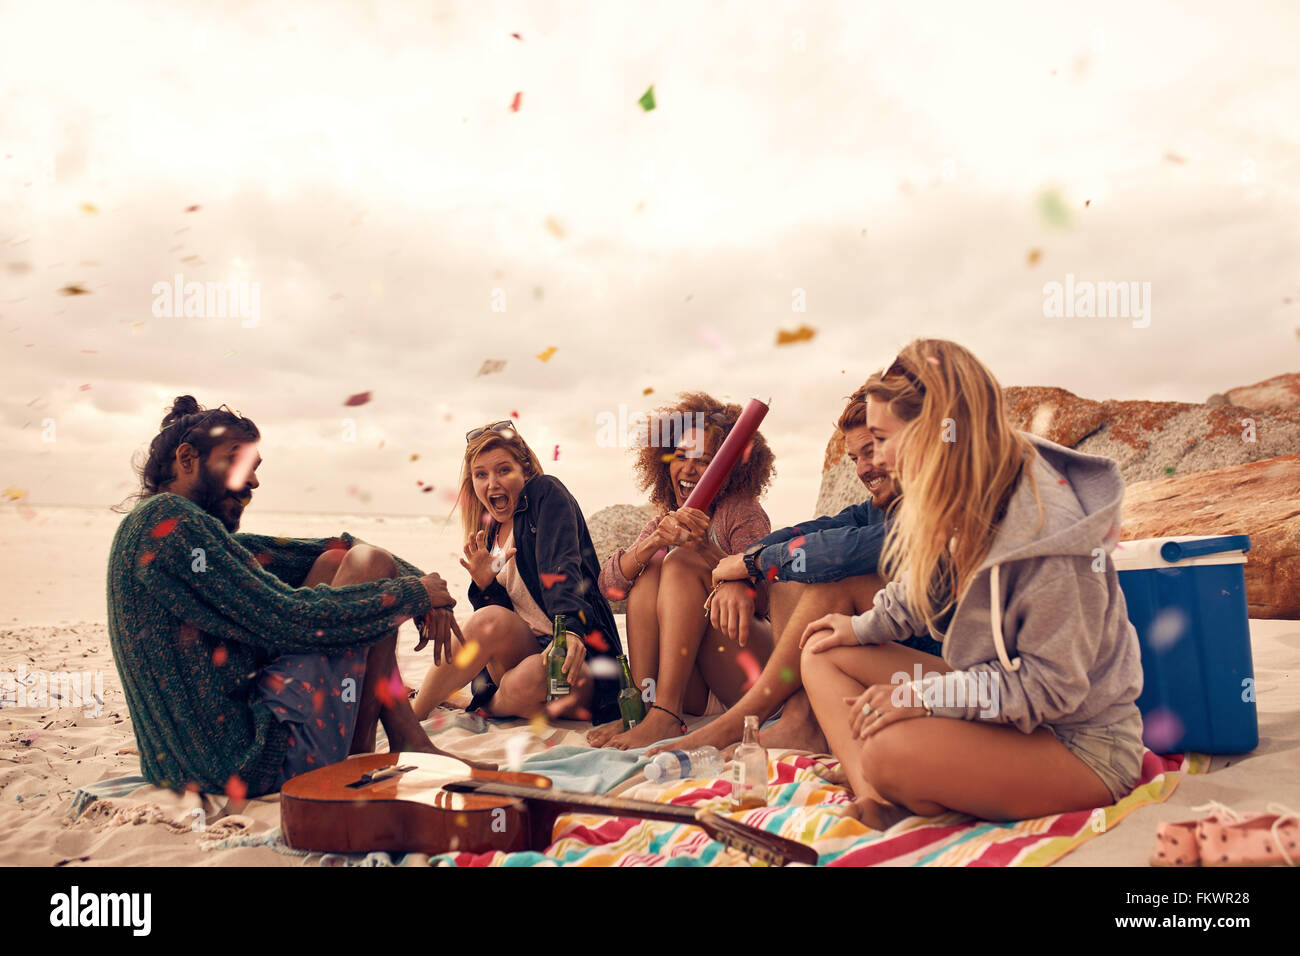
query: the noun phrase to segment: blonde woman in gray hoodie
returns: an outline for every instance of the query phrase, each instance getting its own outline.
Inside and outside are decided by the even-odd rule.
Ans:
[[[889,368],[868,380],[868,427],[875,439],[875,464],[893,476],[903,492],[880,565],[891,580],[862,615],[830,614],[809,624],[801,638],[803,679],[817,718],[856,796],[850,812],[872,828],[883,829],[903,816],[958,811],[989,820],[1021,819],[1109,805],[1127,794],[1138,781],[1143,753],[1141,718],[1135,702],[1143,684],[1139,649],[1110,553],[1118,539],[1124,480],[1110,459],[1085,455],[1017,430],[1009,423],[1000,385],[966,348],[945,340],[917,340],[908,345]],[[942,657],[921,653],[896,643],[926,632],[942,644]]]

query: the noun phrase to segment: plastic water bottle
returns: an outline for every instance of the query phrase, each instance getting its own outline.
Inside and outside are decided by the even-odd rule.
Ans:
[[[725,765],[720,751],[711,745],[690,751],[675,750],[661,753],[655,757],[645,769],[645,774],[648,781],[656,783],[676,779],[712,779],[720,776]]]

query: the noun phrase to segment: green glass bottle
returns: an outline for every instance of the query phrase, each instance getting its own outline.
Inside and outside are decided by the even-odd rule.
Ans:
[[[556,615],[554,619],[552,644],[545,657],[547,680],[547,702],[570,694],[569,678],[564,674],[562,669],[567,657],[567,641],[564,615]]]
[[[621,669],[621,688],[618,699],[624,730],[630,729],[642,721],[645,716],[645,705],[640,693],[632,680],[628,658],[624,655],[620,655],[618,659]]]

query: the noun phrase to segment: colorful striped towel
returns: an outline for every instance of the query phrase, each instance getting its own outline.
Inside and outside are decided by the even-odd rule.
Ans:
[[[851,801],[849,793],[816,775],[810,755],[792,752],[769,765],[768,807],[727,815],[756,827],[808,844],[819,852],[821,866],[1047,866],[1090,839],[1107,832],[1137,808],[1166,800],[1178,784],[1178,773],[1205,773],[1209,759],[1196,754],[1165,756],[1145,752],[1139,784],[1130,794],[1112,806],[1006,823],[988,823],[955,812],[932,818],[911,817],[880,833],[839,815],[839,808]],[[751,860],[712,841],[699,828],[635,819],[572,814],[557,819],[551,844],[543,853],[444,854],[430,862],[460,866],[640,866],[746,866]],[[731,789],[729,781],[681,781],[665,790],[646,783],[621,795],[689,806],[709,806],[725,812]]]

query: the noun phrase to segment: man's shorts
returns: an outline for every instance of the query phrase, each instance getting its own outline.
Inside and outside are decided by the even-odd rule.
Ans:
[[[278,720],[289,725],[288,751],[282,767],[278,785],[299,774],[343,760],[348,756],[356,724],[364,682],[368,648],[361,647],[330,654],[314,653],[282,655],[263,668],[258,681],[258,693]]]

